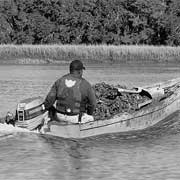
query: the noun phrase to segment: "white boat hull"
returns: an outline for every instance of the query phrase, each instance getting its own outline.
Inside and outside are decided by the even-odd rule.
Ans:
[[[177,86],[177,88],[175,92],[170,96],[161,101],[155,102],[145,107],[140,110],[133,112],[132,114],[128,113],[122,113],[113,117],[114,118],[110,119],[95,121],[82,124],[70,124],[52,123],[50,126],[50,132],[46,132],[45,134],[66,138],[83,138],[100,135],[105,134],[113,133],[117,133],[131,131],[142,130],[152,126],[156,124],[177,111],[180,110],[180,87]],[[176,80],[173,80],[166,83],[158,84],[158,86],[166,87],[167,85],[170,86],[174,84],[180,83],[180,79]]]

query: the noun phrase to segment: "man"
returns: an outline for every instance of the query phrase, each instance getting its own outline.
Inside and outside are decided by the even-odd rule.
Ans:
[[[83,64],[80,60],[75,60],[71,62],[69,67],[70,73],[65,75],[56,81],[53,85],[44,102],[45,109],[50,110],[52,110],[53,105],[56,103],[56,108],[55,106],[57,120],[64,121],[66,121],[74,123],[82,122],[82,123],[94,120],[92,115],[96,105],[96,100],[94,92],[89,82],[82,78],[83,72],[85,68]]]

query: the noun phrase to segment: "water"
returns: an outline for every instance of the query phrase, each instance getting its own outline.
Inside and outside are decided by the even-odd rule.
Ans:
[[[163,122],[148,130],[136,132],[100,136],[81,140],[69,140],[41,135],[33,133],[20,132],[12,130],[0,132],[0,160],[1,164],[0,173],[0,179],[18,179],[22,180],[27,179],[69,179],[77,180],[82,179],[103,179],[132,180],[136,179],[140,180],[148,179],[152,180],[157,179],[177,180],[180,179],[180,113],[175,113]],[[6,114],[7,110],[14,111],[17,102],[27,97],[40,96],[45,97],[51,86],[54,81],[63,74],[68,72],[68,66],[0,66],[0,96],[1,102],[0,107],[2,116]],[[124,64],[116,66],[98,66],[92,65],[87,67],[84,75],[90,82],[94,83],[103,81],[113,84],[121,84],[131,86],[140,86],[180,77],[180,66],[171,64],[151,64],[147,65],[139,64]]]

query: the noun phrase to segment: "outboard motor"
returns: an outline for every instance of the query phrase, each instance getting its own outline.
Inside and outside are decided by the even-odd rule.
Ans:
[[[32,97],[34,98],[30,98],[20,101],[20,103],[18,103],[16,113],[16,123],[15,121],[16,126],[29,129],[29,130],[33,130],[39,128],[43,125],[44,121],[44,119],[48,116],[48,112],[44,110],[43,103],[43,98],[41,97]]]

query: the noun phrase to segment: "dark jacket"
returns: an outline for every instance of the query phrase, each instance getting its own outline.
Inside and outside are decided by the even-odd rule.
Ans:
[[[54,104],[56,101],[56,110],[61,109],[62,101],[63,103],[62,94],[62,90],[64,89],[63,84],[64,79],[68,78],[72,79],[77,78],[78,82],[80,82],[79,86],[79,90],[81,95],[80,102],[81,105],[80,110],[81,112],[85,112],[90,115],[92,115],[96,105],[96,99],[94,91],[91,86],[89,82],[83,78],[78,78],[73,76],[73,74],[69,74],[65,75],[56,81],[53,85],[44,102],[45,108],[47,109],[51,108]]]

